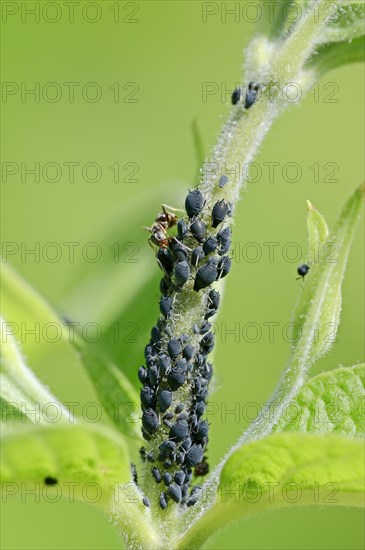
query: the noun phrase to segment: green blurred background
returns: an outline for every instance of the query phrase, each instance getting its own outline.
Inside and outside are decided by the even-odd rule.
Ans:
[[[3,2],[16,12],[3,23],[3,80],[10,95],[3,96],[3,130],[2,239],[8,253],[12,245],[20,248],[6,259],[64,315],[81,323],[99,322],[103,329],[102,343],[116,360],[123,354],[123,369],[132,380],[141,360],[148,330],[157,314],[159,272],[141,226],[151,224],[163,201],[180,207],[187,188],[194,186],[197,166],[191,127],[196,118],[208,153],[218,130],[229,110],[229,93],[241,78],[242,52],[254,27],[250,22],[230,16],[223,23],[220,11],[203,22],[201,1],[82,2],[75,7],[74,22],[70,22],[69,8],[62,2],[40,2],[39,22],[22,7],[34,8],[34,2]],[[224,453],[272,391],[285,364],[290,345],[281,334],[301,290],[296,280],[296,265],[306,257],[305,201],[308,197],[332,225],[349,193],[363,180],[363,101],[364,71],[358,64],[328,74],[301,105],[290,108],[273,127],[256,160],[263,174],[249,185],[235,214],[234,241],[245,251],[229,277],[219,321],[215,365],[217,374],[209,453],[212,465]],[[364,520],[359,510],[314,508],[279,511],[255,517],[212,538],[206,548],[277,549],[355,549],[364,547]],[[115,549],[121,547],[114,529],[98,510],[80,504],[19,502],[15,497],[2,506],[1,543],[3,549]],[[316,366],[316,372],[363,360],[363,231],[359,230],[354,244],[345,281],[342,323],[335,348]],[[50,352],[31,365],[61,400],[86,402],[96,399],[92,386],[78,364],[62,363]],[[255,331],[221,339],[223,322],[228,329],[256,322],[261,332],[255,340]],[[296,183],[285,176],[286,163],[298,163],[303,174]],[[282,256],[287,244],[295,241],[302,250],[292,263]],[[22,162],[28,169],[40,162],[40,181],[22,172]],[[267,162],[280,162],[273,182],[269,182]],[[21,89],[39,86],[39,97],[21,94]],[[272,262],[264,243],[278,243]],[[272,342],[265,323],[279,323]],[[114,344],[110,327],[118,321],[119,341]],[[102,258],[92,262],[94,250],[87,243],[96,242]],[[224,407],[241,411],[241,419],[224,414]],[[74,182],[70,179],[66,163],[76,162]],[[60,260],[49,261],[56,249],[47,245],[56,242]],[[69,242],[76,243],[74,262],[69,258]],[[40,257],[20,253],[38,246]],[[204,99],[202,89],[210,82],[212,94]],[[75,98],[69,101],[70,82],[75,82]],[[259,261],[249,261],[257,250],[263,252]],[[119,305],[129,300],[129,307],[120,314]],[[99,174],[91,167],[81,170],[89,163],[97,163]],[[102,94],[98,101],[92,101],[96,89]],[[110,168],[119,164],[118,178]],[[121,257],[114,261],[117,242]],[[4,170],[19,170],[4,178]],[[313,164],[317,163],[318,178],[314,177]],[[244,246],[256,242],[255,249]]]

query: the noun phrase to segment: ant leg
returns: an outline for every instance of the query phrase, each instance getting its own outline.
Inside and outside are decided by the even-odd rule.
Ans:
[[[177,242],[184,248],[191,252],[193,251],[188,247],[185,245],[175,237],[171,236],[173,237],[169,237],[170,240],[175,240]]]

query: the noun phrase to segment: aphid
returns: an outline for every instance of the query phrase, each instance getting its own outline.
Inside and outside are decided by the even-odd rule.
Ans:
[[[175,358],[180,354],[181,350],[181,343],[179,339],[177,338],[172,338],[168,343],[167,347],[170,357]]]
[[[175,483],[171,483],[168,488],[167,490],[167,494],[171,497],[171,499],[178,503],[179,502],[181,501],[182,496],[181,487]]]
[[[167,500],[167,496],[165,492],[160,493],[159,504],[161,508],[162,510],[163,508],[163,510],[167,508],[168,504]]]
[[[175,368],[185,373],[187,370],[187,360],[184,358],[176,362]]]
[[[224,220],[228,213],[228,205],[224,199],[217,201],[212,210],[212,227],[215,228]]]
[[[148,372],[150,382],[152,386],[156,386],[158,384],[159,378],[159,369],[157,365],[151,365],[151,366]]]
[[[161,279],[159,287],[162,295],[166,295],[169,291],[171,284],[171,280],[170,278],[165,276]]]
[[[143,428],[146,433],[150,435],[154,433],[154,432],[157,428],[159,424],[159,421],[158,416],[155,411],[151,408],[148,408],[147,410],[143,412],[142,417],[142,422]]]
[[[189,218],[198,215],[201,211],[204,205],[204,199],[203,195],[200,190],[194,190],[189,192],[186,198],[185,203],[185,208]]]
[[[198,477],[199,476],[205,476],[209,471],[209,465],[207,461],[206,463],[205,456],[203,461],[195,467],[194,471],[194,475]]]
[[[154,326],[151,331],[151,339],[153,343],[158,343],[161,337],[161,333],[158,327],[156,326]]]
[[[231,96],[231,99],[232,105],[235,105],[240,101],[242,93],[240,87],[236,87],[238,88],[235,88]]]
[[[203,439],[208,435],[209,429],[209,425],[207,421],[205,420],[201,421],[199,421],[195,434],[195,438],[197,441],[201,441]]]
[[[191,495],[186,503],[187,507],[190,507],[194,505],[198,502],[198,496],[196,495]]]
[[[190,497],[189,498],[187,502],[187,506],[189,507],[195,505],[198,500],[200,497],[202,491],[200,486],[196,486],[192,488]]]
[[[203,221],[197,218],[191,223],[190,228],[190,230],[195,239],[199,242],[203,242],[206,234],[206,226]]]
[[[186,462],[191,466],[195,466],[201,462],[203,458],[203,448],[199,445],[193,445],[189,450],[186,455]]]
[[[250,82],[248,86],[248,90],[246,94],[245,101],[245,108],[248,109],[256,102],[257,98],[257,93],[260,88],[259,84],[255,82]]]
[[[303,279],[303,281],[305,277],[308,273],[310,269],[310,266],[306,264],[302,264],[297,268],[297,272],[299,276],[297,279]]]
[[[159,446],[160,451],[164,454],[168,454],[172,453],[175,449],[176,448],[176,444],[174,441],[168,440],[164,440]]]
[[[159,407],[161,412],[165,412],[170,406],[172,402],[172,393],[170,390],[164,389],[158,393],[157,399]]]
[[[199,401],[195,406],[195,411],[197,418],[199,418],[204,414],[205,410],[206,407],[204,402],[203,401]]]
[[[209,353],[213,350],[215,341],[214,340],[214,334],[211,332],[207,332],[203,337],[200,342],[201,349],[207,354]]]
[[[181,340],[179,341],[183,344],[185,344],[189,339],[188,335],[186,334],[182,334],[179,339]]]
[[[186,283],[189,278],[190,274],[190,268],[188,262],[184,261],[179,261],[175,264],[174,271],[174,276],[176,284],[180,287],[181,287]]]
[[[150,502],[148,498],[149,497],[144,496],[143,497],[142,501],[145,506],[149,508],[150,506]]]
[[[196,274],[194,284],[194,290],[198,291],[208,286],[216,280],[218,276],[218,259],[214,257],[208,260],[208,262],[199,268]]]
[[[187,231],[187,225],[185,221],[186,220],[180,219],[177,223],[177,232],[180,239],[182,240],[186,237]]]
[[[147,386],[145,386],[141,389],[140,393],[140,397],[143,408],[147,409],[150,408],[154,408],[156,404],[156,395],[154,391],[151,387]]]
[[[162,479],[165,485],[168,486],[169,486],[172,480],[172,475],[168,472],[164,472],[162,475]]]
[[[214,236],[210,236],[209,238],[204,241],[203,248],[204,253],[207,255],[215,251],[218,245],[218,241],[216,237]]]
[[[168,427],[169,428],[171,428],[172,424],[172,422],[166,419],[163,420],[164,425]]]
[[[218,274],[217,279],[222,278],[224,278],[229,272],[231,268],[232,261],[231,260],[228,256],[223,256],[219,262],[218,269]]]
[[[187,261],[188,259],[188,251],[189,249],[179,241],[178,242],[177,240],[172,243],[171,247],[172,255],[174,260],[183,261]]]
[[[183,403],[181,403],[177,405],[175,409],[175,413],[178,414],[182,412],[185,406]]]
[[[167,355],[163,354],[161,356],[160,354],[158,360],[160,369],[163,374],[165,374],[169,372],[171,368],[171,361],[169,357]]]
[[[175,460],[176,464],[180,465],[181,464],[184,462],[185,457],[185,453],[183,451],[179,451],[176,453]]]
[[[47,485],[52,486],[58,484],[58,479],[54,477],[50,476],[46,476],[44,479],[44,483]]]
[[[191,257],[191,262],[194,267],[196,267],[201,260],[205,257],[205,254],[203,249],[200,245],[193,250]]]
[[[145,383],[148,377],[148,373],[146,368],[143,366],[141,366],[138,371],[138,377],[139,381],[143,384]]]
[[[226,175],[222,175],[219,180],[218,186],[221,188],[223,188],[229,180],[229,179]]]
[[[194,355],[195,353],[195,347],[190,344],[188,344],[188,345],[184,347],[182,354],[184,358],[188,361],[190,361]]]
[[[165,296],[161,298],[159,302],[160,310],[161,314],[166,318],[167,318],[171,310],[172,306],[172,298],[168,297],[169,296]]]
[[[176,472],[174,476],[174,480],[177,485],[182,486],[184,483],[186,477],[185,473],[181,470],[177,472]]]
[[[176,390],[184,384],[186,380],[186,374],[180,370],[175,368],[173,368],[170,372],[167,377],[167,380],[172,390],[174,391]]]
[[[139,449],[139,453],[142,460],[145,461],[147,457],[147,452],[144,446],[143,446]]]
[[[169,412],[171,413],[166,413],[163,418],[164,419],[171,420],[173,417],[174,416],[173,413]]]
[[[173,259],[171,253],[168,249],[163,248],[159,248],[159,249],[156,255],[157,261],[162,271],[163,271],[167,274],[171,274],[173,267]]]
[[[151,471],[152,475],[156,482],[156,483],[160,483],[162,479],[161,473],[157,467],[152,467]]]
[[[181,447],[184,451],[188,451],[191,448],[192,444],[192,439],[190,437],[186,437],[182,444],[181,443]]]
[[[172,465],[172,461],[169,459],[165,459],[164,464],[165,468],[167,468],[167,469],[171,467]]]
[[[207,322],[204,322],[200,329],[200,334],[202,335],[206,333],[210,330],[212,326],[211,323]]]
[[[217,234],[217,239],[220,244],[224,244],[231,239],[231,229],[228,227],[224,227],[220,229],[220,230]]]
[[[178,442],[184,440],[184,438],[188,435],[189,431],[189,427],[188,423],[184,420],[183,420],[176,422],[171,428],[169,434],[170,439],[172,439]]]
[[[218,310],[220,303],[220,295],[218,291],[213,289],[209,292],[209,293],[208,297],[210,305],[210,308],[217,310]]]
[[[135,484],[138,485],[138,476],[135,464],[131,463],[131,467],[132,477]]]

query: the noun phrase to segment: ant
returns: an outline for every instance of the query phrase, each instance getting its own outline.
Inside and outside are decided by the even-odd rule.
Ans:
[[[153,224],[151,227],[145,227],[143,228],[151,233],[149,240],[149,244],[153,249],[153,245],[157,246],[164,249],[168,248],[170,239],[171,240],[176,238],[167,234],[167,230],[173,227],[177,224],[178,220],[177,216],[176,216],[168,210],[175,211],[182,211],[182,210],[163,204],[161,208],[162,208],[162,212],[157,215]]]

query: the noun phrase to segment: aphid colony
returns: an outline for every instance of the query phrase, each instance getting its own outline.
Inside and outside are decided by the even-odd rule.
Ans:
[[[245,109],[250,109],[255,102],[257,101],[258,97],[258,93],[260,89],[260,85],[256,82],[253,81],[248,84],[248,88],[244,96],[240,87],[235,88],[232,94],[231,99],[232,105],[235,105],[243,101],[244,97],[244,105]]]
[[[231,260],[227,253],[231,243],[231,230],[225,222],[232,213],[232,205],[222,199],[217,201],[211,209],[209,223],[204,223],[202,216],[205,200],[201,190],[192,190],[187,195],[185,205],[187,219],[178,219],[165,208],[152,226],[150,239],[157,247],[156,255],[158,263],[164,274],[160,284],[161,297],[159,303],[161,316],[151,332],[151,339],[145,350],[146,365],[139,367],[138,378],[142,385],[140,393],[142,408],[142,433],[144,438],[151,443],[148,450],[142,447],[141,456],[150,469],[155,483],[161,486],[159,504],[162,509],[166,509],[170,501],[191,506],[197,502],[202,489],[195,485],[189,490],[193,477],[207,475],[209,468],[205,454],[208,441],[209,424],[204,417],[209,384],[214,371],[207,358],[214,346],[214,336],[209,319],[217,312],[220,301],[220,293],[211,287],[212,283],[226,276],[230,272]],[[168,322],[177,296],[189,282],[192,291],[204,293],[205,313],[199,325],[194,324],[188,334],[174,334]],[[188,398],[180,404],[176,391],[185,387]],[[176,226],[176,234],[171,237],[166,229]],[[228,182],[221,179],[217,186],[222,187]],[[147,498],[144,504],[149,505]]]

